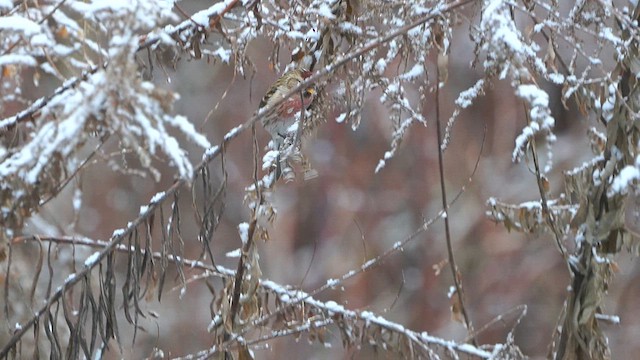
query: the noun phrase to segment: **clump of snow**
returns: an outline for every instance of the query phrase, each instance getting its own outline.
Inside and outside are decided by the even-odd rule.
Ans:
[[[393,133],[392,136],[392,140],[391,149],[384,154],[383,159],[379,160],[379,162],[374,172],[377,173],[385,167],[387,161],[391,159],[395,154],[405,133],[407,132],[410,126],[413,122],[413,118],[408,118],[403,121]]]
[[[34,57],[30,55],[18,54],[8,54],[0,56],[0,66],[4,66],[12,64],[12,65],[31,66],[36,66],[37,62]]]
[[[84,261],[84,265],[88,267],[90,267],[94,265],[98,260],[99,257],[101,253],[98,251],[96,251]]]
[[[262,159],[263,163],[262,168],[264,170],[268,169],[274,165],[279,155],[279,151],[277,150],[271,150],[267,152],[266,152]]]
[[[460,93],[455,101],[456,106],[464,109],[472,105],[473,101],[484,92],[485,81],[484,79],[480,79],[470,88],[461,92]]]
[[[118,237],[124,235],[125,231],[124,229],[115,229],[113,232],[111,237],[113,238]]]
[[[551,112],[549,108],[549,99],[548,94],[537,86],[532,84],[526,84],[517,86],[516,95],[529,104],[529,116],[531,121],[528,125],[524,127],[521,133],[515,140],[515,148],[512,155],[512,160],[515,162],[520,161],[524,155],[529,142],[538,134],[542,134],[546,135],[547,141],[551,142],[555,141],[555,137],[552,132],[556,120],[551,116]],[[549,170],[549,164],[544,172]],[[550,156],[548,161],[551,161]]]
[[[41,27],[37,23],[26,18],[22,16],[16,15],[11,15],[7,16],[0,17],[0,31],[7,32],[14,32],[19,33],[26,37],[32,36],[41,32]]]
[[[165,192],[163,191],[157,193],[151,198],[150,203],[155,203],[159,201],[165,196]]]
[[[194,126],[185,116],[178,115],[174,117],[168,117],[167,122],[176,128],[180,130],[189,139],[196,144],[201,147],[205,149],[210,148],[211,145],[205,136],[196,131]]]
[[[404,73],[399,76],[400,79],[407,80],[409,81],[414,80],[424,74],[424,64],[422,63],[416,63],[410,70]]]
[[[618,175],[614,177],[608,196],[612,196],[617,194],[624,195],[628,193],[632,187],[637,186],[640,179],[640,167],[638,163],[640,161],[636,161],[636,165],[628,165],[623,168]]]
[[[249,238],[249,233],[248,235],[249,228],[249,224],[245,222],[238,224],[238,229],[241,240],[243,244],[246,244],[248,242]]]
[[[225,254],[225,257],[230,258],[238,258],[241,256],[242,252],[240,248],[237,248],[237,249],[230,251]]]

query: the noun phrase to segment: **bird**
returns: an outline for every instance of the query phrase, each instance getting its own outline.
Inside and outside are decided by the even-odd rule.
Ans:
[[[265,129],[271,136],[277,146],[283,143],[288,135],[288,130],[294,123],[298,114],[304,109],[305,111],[311,104],[317,92],[312,85],[300,91],[302,93],[295,93],[291,95],[283,101],[262,118],[262,124]],[[286,96],[294,89],[312,75],[312,72],[300,67],[298,67],[286,72],[273,83],[259,104],[259,111],[266,107],[272,108],[277,102],[282,100]]]

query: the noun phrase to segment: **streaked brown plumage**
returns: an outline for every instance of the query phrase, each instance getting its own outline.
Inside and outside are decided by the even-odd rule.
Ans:
[[[302,94],[293,94],[279,105],[262,119],[262,123],[264,127],[271,135],[273,139],[280,143],[287,135],[288,128],[294,123],[296,116],[301,110],[309,107],[315,95],[315,91],[312,86],[302,90]],[[310,71],[299,68],[295,68],[285,73],[278,79],[273,84],[260,102],[259,109],[274,104],[279,101],[306,79],[312,75]]]

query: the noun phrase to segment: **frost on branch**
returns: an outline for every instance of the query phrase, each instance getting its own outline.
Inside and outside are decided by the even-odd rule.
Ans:
[[[488,209],[486,213],[487,217],[497,223],[502,223],[508,231],[514,231],[532,234],[539,234],[549,230],[545,219],[542,205],[540,201],[530,201],[514,205],[506,203],[494,198],[490,198],[487,202]],[[556,220],[560,224],[570,224],[577,212],[578,206],[569,202],[567,198],[562,197],[556,200],[549,201],[547,205]],[[560,230],[564,233],[569,233],[568,227]]]
[[[497,75],[499,79],[504,79],[508,76],[517,96],[521,98],[527,104],[529,123],[517,138],[512,158],[514,162],[521,161],[525,154],[528,146],[535,136],[541,135],[546,139],[547,151],[547,162],[544,171],[548,172],[551,168],[552,153],[549,145],[555,141],[555,137],[552,131],[555,122],[549,109],[549,96],[536,85],[528,83],[536,75],[546,76],[547,72],[545,64],[537,54],[539,47],[535,42],[525,40],[524,36],[519,30],[510,13],[510,4],[502,0],[487,0],[484,4],[480,31],[484,35],[478,44],[478,49],[484,53],[486,58],[483,64],[486,73],[491,76]]]
[[[383,93],[378,100],[389,109],[389,121],[393,127],[390,149],[382,156],[374,172],[379,172],[396,153],[404,137],[413,123],[417,122],[423,125],[427,124],[426,118],[422,115],[426,100],[426,95],[430,90],[430,83],[425,62],[432,50],[437,49],[447,53],[451,34],[448,17],[444,16],[425,25],[410,29],[405,36],[393,39],[386,44],[366,54],[360,70],[360,77],[350,82],[344,83],[346,88],[353,87],[369,89],[369,91],[379,90]],[[427,10],[415,4],[402,9],[413,16],[428,14],[436,9]],[[404,25],[406,20],[393,17],[384,23],[392,29],[396,26]],[[343,121],[355,112],[349,110],[339,121]],[[353,122],[354,129],[359,125],[359,119]],[[404,66],[391,65],[400,60]],[[363,98],[360,104],[364,102]]]
[[[306,130],[334,116],[357,131],[361,121],[379,121],[387,130],[389,147],[376,171],[401,151],[402,140],[431,114],[435,89],[449,90],[446,78],[450,42],[456,41],[455,51],[470,45],[463,33],[469,23],[477,44],[476,58],[456,62],[480,64],[479,81],[458,95],[442,147],[447,147],[454,120],[497,81],[509,81],[529,120],[507,158],[524,160],[535,139],[552,143],[554,123],[544,80],[562,87],[564,101],[576,99],[578,108],[599,124],[589,135],[597,157],[565,175],[565,193],[552,200],[543,188],[539,199],[512,205],[490,198],[488,215],[509,229],[538,235],[546,231],[575,243],[568,258],[569,271],[584,283],[573,283],[566,313],[563,339],[577,339],[591,347],[585,353],[601,355],[606,344],[597,327],[598,321],[612,317],[599,313],[609,279],[613,255],[628,239],[620,205],[638,186],[637,86],[638,60],[625,58],[637,52],[637,24],[628,18],[629,9],[618,9],[605,1],[580,1],[567,5],[558,1],[479,1],[235,0],[215,0],[194,13],[186,1],[0,1],[0,63],[3,78],[1,106],[28,105],[20,114],[0,121],[6,140],[0,149],[2,224],[9,231],[20,229],[21,221],[63,186],[107,140],[126,153],[131,171],[157,177],[162,160],[171,165],[178,180],[155,195],[126,226],[114,231],[110,243],[74,239],[40,240],[95,247],[80,273],[64,274],[65,286],[52,292],[61,298],[36,297],[34,304],[46,307],[29,323],[17,321],[12,333],[30,327],[27,333],[45,340],[45,348],[67,350],[70,358],[98,358],[108,349],[119,356],[110,316],[124,309],[124,317],[138,329],[137,316],[147,313],[144,305],[176,271],[183,290],[209,285],[211,324],[206,344],[209,348],[182,358],[236,357],[249,359],[278,337],[308,335],[311,341],[326,346],[341,342],[350,350],[370,345],[394,358],[522,358],[510,333],[505,344],[473,346],[418,333],[369,311],[348,310],[348,304],[315,300],[322,291],[350,286],[344,280],[382,263],[383,257],[369,258],[362,267],[311,291],[273,284],[260,273],[259,251],[273,244],[254,245],[276,226],[275,189],[286,169],[278,167],[298,155],[297,143],[288,142],[285,151],[262,152],[263,146],[254,147],[254,163],[241,170],[233,153],[253,145],[244,138],[251,121],[232,124],[222,143],[212,147],[185,117],[174,115],[171,107],[177,96],[148,81],[161,67],[224,64],[222,72],[233,70],[233,85],[252,80],[253,72],[265,72],[268,61],[276,73],[295,65],[307,66],[317,77],[318,96],[298,128]],[[252,173],[243,182],[250,218],[227,222],[226,204],[238,215],[238,186],[226,187],[228,169],[235,175]],[[32,73],[35,85],[42,76],[55,77],[63,86],[32,104],[22,92]],[[239,224],[230,261],[238,262],[233,271],[213,264],[214,255],[222,254],[229,223]],[[197,167],[192,166],[180,141],[187,140],[207,149]],[[203,244],[201,262],[183,258],[194,242]],[[384,116],[363,117],[366,102],[376,102]],[[97,348],[87,331],[69,339],[65,334],[90,327],[97,329]],[[75,191],[73,201],[75,212],[89,205]],[[592,35],[601,40],[586,47],[575,38]],[[403,249],[410,239],[395,242],[385,255]],[[94,299],[102,300],[115,292],[117,297],[105,300],[105,307],[91,308]],[[127,269],[113,269],[120,257],[129,259]],[[609,60],[622,74],[603,70]],[[246,98],[226,98],[227,91],[219,100],[240,103]],[[22,339],[10,350],[30,348]],[[211,275],[223,277],[222,285],[210,282]],[[283,266],[298,270],[296,258]],[[74,311],[57,316],[55,308]],[[171,350],[165,339],[158,346]],[[123,285],[118,272],[127,272]],[[192,199],[193,209],[182,205]],[[443,209],[440,218],[451,214]]]
[[[535,72],[546,73],[544,64],[537,54],[539,47],[536,43],[525,41],[523,35],[518,28],[510,13],[510,6],[508,2],[501,0],[486,0],[483,5],[482,19],[479,30],[484,36],[478,41],[479,51],[485,53],[486,58],[483,65],[487,74],[498,75],[499,79],[504,79],[508,76],[515,82],[524,79],[531,78],[532,74],[527,66],[531,66]]]
[[[517,87],[516,95],[525,101],[528,105],[529,112],[528,117],[530,120],[529,124],[523,129],[521,134],[516,139],[516,145],[511,159],[515,162],[522,160],[527,148],[536,135],[542,135],[546,137],[548,146],[555,141],[555,136],[552,132],[555,122],[554,118],[551,115],[549,108],[549,98],[547,93],[535,85],[521,85]],[[551,171],[551,165],[552,153],[549,147],[548,157],[544,172]]]
[[[630,3],[631,7],[602,1],[576,1],[566,10],[555,4],[543,4],[545,18],[538,18],[526,7],[513,2],[486,1],[481,28],[485,34],[478,48],[486,52],[485,70],[502,78],[509,77],[516,94],[526,105],[529,122],[517,140],[512,160],[523,159],[533,137],[546,137],[547,143],[555,139],[552,134],[553,120],[549,111],[549,97],[538,85],[543,79],[562,86],[562,101],[566,107],[570,98],[585,117],[595,119],[598,124],[587,131],[587,139],[595,155],[574,169],[564,172],[564,191],[557,200],[545,199],[549,190],[540,185],[540,200],[512,206],[491,198],[488,214],[492,219],[503,223],[507,229],[528,232],[550,229],[570,270],[571,282],[566,301],[567,306],[559,316],[558,329],[554,336],[550,355],[557,359],[592,358],[611,358],[609,342],[601,323],[611,317],[604,313],[605,299],[616,269],[616,257],[624,249],[637,256],[639,247],[638,236],[626,213],[636,197],[640,177],[638,155],[640,147],[637,122],[640,103],[638,80],[638,38],[637,22],[640,18],[640,7],[636,1]],[[507,11],[509,7],[520,11],[534,22],[533,36],[524,36],[517,31],[515,20]],[[539,54],[544,48],[533,42],[533,38],[544,40],[546,47],[544,61]],[[571,240],[571,255],[561,249],[566,240]],[[537,173],[539,184],[542,178]]]
[[[118,41],[149,30],[176,17],[171,11],[172,6],[170,2],[160,0],[144,1],[125,1],[115,2],[106,0],[90,1],[39,2],[36,6],[15,6],[15,11],[0,18],[0,30],[2,30],[0,64],[8,72],[18,71],[24,67],[30,67],[36,70],[34,77],[37,86],[41,74],[52,75],[63,81],[69,72],[73,73],[82,70],[88,70],[93,66],[97,65],[109,55],[102,41],[112,36]],[[102,37],[94,37],[94,33],[101,33]],[[19,77],[11,77],[19,81]]]
[[[464,91],[460,92],[457,99],[455,101],[455,108],[453,113],[447,123],[442,144],[441,145],[443,150],[448,147],[451,137],[451,131],[455,122],[462,110],[471,106],[475,100],[485,94],[485,87],[487,83],[484,79],[479,79],[473,86]]]
[[[193,171],[192,164],[176,138],[169,133],[170,128],[176,129],[188,139],[206,149],[210,143],[182,116],[171,115],[172,105],[177,96],[141,79],[135,57],[140,33],[158,25],[170,17],[171,4],[163,1],[120,2],[96,1],[91,3],[72,1],[64,4],[64,9],[75,14],[81,14],[84,22],[97,24],[108,42],[99,45],[88,40],[83,44],[102,60],[76,86],[57,93],[48,100],[32,118],[29,131],[16,144],[0,146],[0,197],[4,206],[8,206],[1,216],[0,223],[7,228],[20,228],[23,220],[21,214],[28,214],[49,196],[53,196],[68,177],[81,167],[88,150],[95,150],[101,143],[109,139],[118,140],[122,152],[135,152],[142,167],[158,180],[159,172],[155,169],[154,158],[166,156],[171,166],[176,168],[180,177],[191,178]],[[19,22],[0,16],[0,27],[4,26],[8,33],[16,29],[26,31],[26,36],[2,37],[2,47],[25,56],[42,57],[42,52],[54,56],[68,55],[65,47],[56,43],[57,38],[51,28],[38,27],[26,20]],[[63,23],[65,37],[81,28],[61,11],[54,11],[52,17],[56,23]],[[96,62],[88,54],[80,63],[73,57],[69,63],[87,69]],[[54,8],[44,6],[31,11],[36,19]],[[1,121],[5,131],[12,130],[16,123],[15,117]],[[45,62],[39,65],[41,69],[51,68],[51,64]]]
[[[628,165],[622,169],[618,175],[614,179],[611,188],[609,196],[613,196],[615,194],[626,195],[632,189],[636,187],[640,180],[640,164],[636,164],[635,166],[632,165]]]

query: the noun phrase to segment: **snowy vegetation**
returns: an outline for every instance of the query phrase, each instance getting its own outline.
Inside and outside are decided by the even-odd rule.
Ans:
[[[510,304],[490,321],[472,321],[477,296],[466,298],[468,268],[455,262],[466,250],[452,245],[458,221],[449,209],[463,198],[485,164],[477,149],[469,177],[455,183],[446,177],[447,159],[474,106],[500,86],[506,86],[522,113],[507,160],[522,168],[534,185],[531,199],[516,204],[503,200],[508,194],[495,193],[486,199],[486,217],[509,231],[545,238],[567,279],[564,304],[548,333],[549,359],[610,359],[612,350],[602,324],[625,322],[604,309],[609,289],[614,284],[618,258],[625,254],[638,255],[638,186],[640,179],[640,101],[639,6],[637,1],[473,0],[435,1],[329,0],[228,0],[212,2],[155,0],[25,1],[0,0],[0,203],[0,275],[3,330],[0,334],[0,358],[91,358],[139,356],[150,358],[268,358],[270,345],[282,338],[307,338],[315,352],[338,346],[350,355],[372,349],[390,358],[524,359],[516,329],[527,315],[527,304]],[[432,148],[436,203],[422,205],[421,221],[410,234],[400,235],[358,260],[360,264],[314,288],[277,283],[260,267],[288,205],[280,195],[295,186],[325,181],[313,162],[327,155],[310,144],[318,131],[337,124],[340,132],[358,134],[363,128],[384,126],[387,132],[373,141],[386,143],[367,176],[381,178],[403,152],[408,138],[433,134],[438,144]],[[461,324],[465,337],[449,338],[417,330],[370,309],[352,309],[346,301],[326,295],[411,250],[437,223],[445,226],[442,243],[446,256],[435,272],[449,272],[448,303],[442,310]],[[280,145],[266,144],[259,121],[278,105],[257,112],[257,103],[232,90],[238,78],[248,82],[270,70],[278,74],[293,67],[302,67],[314,73],[291,96],[312,85],[317,94],[309,109],[299,114],[296,128]],[[138,205],[124,226],[110,222],[109,239],[100,240],[100,232],[83,231],[78,224],[96,208],[87,204],[88,197],[111,201],[116,180],[136,178],[159,188]],[[557,135],[558,112],[551,102],[579,111],[590,129],[581,135],[592,151],[576,168],[556,168],[563,138]],[[215,103],[204,103],[206,118],[180,114],[189,80],[176,78],[174,70],[198,66],[226,74],[229,84],[215,84]],[[198,311],[209,325],[193,325],[186,337],[197,334],[200,341],[185,354],[166,339],[180,313]],[[220,134],[207,130],[223,104],[250,112]],[[152,310],[155,304],[186,296],[196,293],[203,308]],[[500,322],[506,328],[500,341],[483,342],[482,333]],[[460,62],[479,77],[460,89]],[[293,259],[287,272],[308,273],[312,267],[294,265]],[[149,338],[155,339],[152,351],[135,352]],[[475,132],[475,139],[484,147],[486,133]],[[366,110],[373,102],[382,116]],[[103,207],[99,217],[107,220],[111,214]],[[327,142],[349,139],[335,134]],[[302,201],[290,195],[288,203]],[[512,136],[492,128],[500,136]]]

